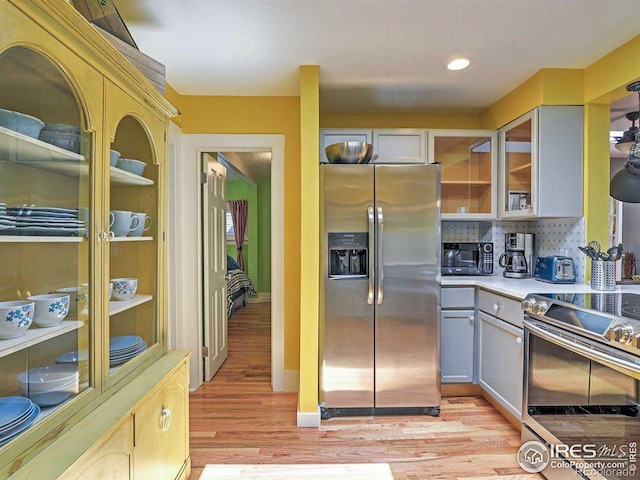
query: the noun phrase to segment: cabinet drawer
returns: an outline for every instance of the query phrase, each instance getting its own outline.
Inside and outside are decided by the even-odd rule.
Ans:
[[[460,288],[456,287],[443,287],[441,290],[441,309],[460,309],[475,308],[475,287],[464,287]]]
[[[524,313],[521,308],[521,302],[504,296],[483,290],[479,290],[478,295],[478,310],[482,311],[522,328],[522,324]]]

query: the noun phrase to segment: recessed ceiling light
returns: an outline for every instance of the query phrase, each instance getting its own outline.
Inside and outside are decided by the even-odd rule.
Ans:
[[[470,60],[466,58],[456,58],[448,63],[447,68],[450,70],[461,70],[467,68],[470,64]]]

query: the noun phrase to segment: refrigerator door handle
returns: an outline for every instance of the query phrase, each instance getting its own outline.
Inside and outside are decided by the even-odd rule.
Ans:
[[[383,296],[384,292],[383,287],[384,274],[383,265],[384,265],[383,258],[384,220],[382,207],[377,207],[377,223],[378,221],[377,230],[377,263],[376,267],[377,283],[377,299],[376,303],[379,305],[383,303]]]
[[[367,209],[368,217],[368,229],[369,233],[368,244],[368,293],[367,304],[373,304],[374,300],[374,249],[375,219],[373,206],[369,206]]]

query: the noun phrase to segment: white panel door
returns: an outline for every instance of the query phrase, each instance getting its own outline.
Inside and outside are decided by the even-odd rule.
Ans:
[[[374,130],[373,135],[373,149],[374,153],[373,162],[377,164],[422,164],[426,163],[426,130],[412,129],[384,129],[382,130]]]
[[[474,332],[475,312],[471,310],[441,310],[441,379],[442,383],[472,383],[474,378],[474,361],[475,357],[474,346]]]
[[[202,189],[203,207],[203,271],[204,302],[203,309],[205,349],[203,353],[205,380],[209,382],[227,358],[228,351],[227,343],[226,284],[226,168],[214,158],[207,154],[203,161],[203,165],[207,180]]]

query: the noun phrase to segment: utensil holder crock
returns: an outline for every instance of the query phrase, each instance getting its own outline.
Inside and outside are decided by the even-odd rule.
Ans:
[[[592,260],[591,269],[591,288],[597,290],[615,290],[616,284],[616,262],[614,261]]]

